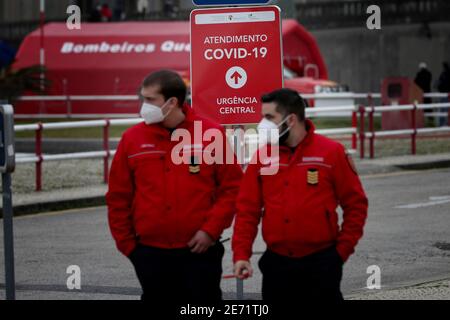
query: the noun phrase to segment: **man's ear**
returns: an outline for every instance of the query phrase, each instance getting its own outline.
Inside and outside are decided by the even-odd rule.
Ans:
[[[179,107],[181,108],[181,106],[179,106],[179,102],[178,98],[174,97],[172,97],[168,99],[171,100],[169,104],[172,105],[174,105],[174,108]]]
[[[293,127],[294,126],[296,121],[300,121],[299,120],[296,114],[292,113],[291,113],[288,118],[287,123],[289,127]]]

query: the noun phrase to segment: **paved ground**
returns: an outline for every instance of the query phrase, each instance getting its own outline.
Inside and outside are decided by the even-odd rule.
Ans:
[[[345,265],[343,284],[343,292],[349,299],[420,299],[429,298],[450,299],[449,284],[442,279],[450,279],[450,186],[450,168],[417,172],[384,170],[388,173],[372,175],[367,170],[362,180],[369,196],[370,210],[365,235],[356,252]],[[15,218],[17,298],[22,299],[138,299],[140,291],[131,264],[116,251],[108,230],[105,207],[92,208]],[[69,265],[80,265],[82,276],[82,291],[71,292],[67,290],[66,283],[67,277],[66,270]],[[381,290],[370,290],[366,289],[367,267],[377,265],[381,270]],[[257,272],[253,278],[245,282],[246,299],[259,299],[261,275]],[[222,284],[226,298],[233,298],[235,294],[235,280],[224,280]],[[230,242],[226,244],[227,254],[224,259],[224,274],[231,274]],[[259,238],[255,245],[254,265],[265,246]],[[0,250],[0,282],[3,282],[3,246]],[[1,289],[0,298],[5,296]]]
[[[450,300],[450,279],[443,280],[438,280],[412,286],[404,287],[397,289],[387,290],[364,294],[349,296],[346,298],[353,300]]]

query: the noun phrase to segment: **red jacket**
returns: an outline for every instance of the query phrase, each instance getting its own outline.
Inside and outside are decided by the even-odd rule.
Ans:
[[[138,240],[141,244],[162,248],[187,248],[187,244],[198,230],[206,231],[213,239],[217,240],[225,228],[231,225],[235,212],[235,201],[243,171],[238,164],[208,164],[204,162],[199,165],[183,164],[173,164],[171,154],[173,149],[180,142],[170,142],[170,132],[160,125],[148,125],[141,123],[124,132],[112,164],[109,180],[109,189],[106,195],[110,228],[119,250],[127,256],[132,252]],[[220,126],[196,116],[189,107],[185,107],[186,120],[177,127],[188,130],[194,140],[194,121],[201,121],[203,131],[213,128],[224,132]],[[199,156],[204,152],[208,143],[200,141],[189,142],[181,149],[183,154]],[[226,143],[223,149],[215,152],[224,152]]]
[[[368,202],[358,176],[353,167],[352,160],[346,156],[344,147],[339,143],[314,133],[314,125],[307,119],[307,135],[292,154],[290,148],[281,146],[279,150],[279,171],[274,175],[261,175],[260,170],[263,166],[259,160],[248,166],[242,182],[237,202],[237,210],[232,245],[234,254],[233,261],[250,259],[252,252],[252,245],[257,233],[257,229],[260,219],[262,219],[262,235],[269,249],[281,255],[293,257],[305,256],[335,244],[340,255],[345,262],[354,251],[354,247],[363,234],[363,227],[367,216]],[[343,210],[343,225],[339,227],[336,209],[339,204]]]

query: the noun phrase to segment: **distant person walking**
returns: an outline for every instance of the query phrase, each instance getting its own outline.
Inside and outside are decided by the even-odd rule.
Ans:
[[[144,19],[149,11],[149,4],[148,0],[138,0],[137,3],[137,11],[139,18]]]
[[[175,18],[177,9],[173,1],[171,0],[166,0],[164,3],[163,11],[164,10],[165,17],[170,18]]]
[[[443,70],[438,80],[438,91],[441,92],[449,93],[450,91],[450,68],[448,62],[443,62]]]
[[[419,70],[417,73],[414,82],[420,87],[424,93],[428,93],[431,92],[432,74],[429,70],[428,71],[427,65],[424,61],[419,64]],[[432,103],[431,98],[424,98],[424,103]]]
[[[450,93],[450,68],[448,62],[443,62],[443,70],[440,75],[438,81],[437,87],[439,92],[446,93]],[[440,117],[439,120],[439,126],[444,126],[448,124],[448,116],[446,117]],[[441,99],[441,102],[446,103],[444,102],[449,102],[448,96],[446,97]],[[449,109],[442,109],[439,111],[444,112],[448,112]]]
[[[113,14],[111,9],[108,4],[103,4],[103,5],[100,12],[101,14],[101,18],[102,22],[108,22],[112,21]]]
[[[98,5],[91,11],[89,19],[89,22],[101,22],[102,18],[101,11],[101,7],[102,6]]]
[[[113,16],[113,21],[121,21],[125,20],[126,16],[125,11],[125,0],[116,0],[114,5]]]

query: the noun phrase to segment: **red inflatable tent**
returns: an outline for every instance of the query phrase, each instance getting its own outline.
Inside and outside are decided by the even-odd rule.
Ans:
[[[45,26],[45,48],[48,77],[52,82],[49,95],[80,95],[84,96],[101,95],[135,95],[142,80],[148,73],[163,68],[175,70],[189,83],[189,62],[190,42],[188,22],[127,22],[125,23],[82,23],[82,30],[69,30],[64,23],[50,23]],[[140,104],[136,101],[74,101],[69,104],[63,101],[54,102],[21,102],[16,105],[16,114],[26,117],[66,116],[69,112],[72,117],[110,117],[137,116]],[[293,20],[285,20],[283,24],[283,46],[286,66],[293,70],[300,76],[310,76],[321,79],[327,79],[326,68],[314,39],[303,27]],[[16,56],[15,69],[39,63],[40,33],[38,29],[25,38]]]

